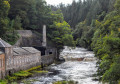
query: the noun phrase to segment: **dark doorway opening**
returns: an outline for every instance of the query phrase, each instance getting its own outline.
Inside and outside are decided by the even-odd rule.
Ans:
[[[41,51],[41,56],[45,55],[46,47],[40,47],[32,46],[35,48],[40,51]]]

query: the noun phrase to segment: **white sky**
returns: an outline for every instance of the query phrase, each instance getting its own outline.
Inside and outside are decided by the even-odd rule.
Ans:
[[[46,0],[47,4],[55,5],[59,5],[62,1],[63,4],[71,4],[73,0]],[[75,0],[77,1],[79,0]]]

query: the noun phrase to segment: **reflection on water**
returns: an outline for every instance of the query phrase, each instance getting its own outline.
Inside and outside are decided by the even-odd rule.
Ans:
[[[78,81],[78,84],[97,84],[100,82],[92,80],[95,78],[91,75],[95,74],[97,68],[95,67],[96,65],[96,60],[92,60],[87,61],[83,60],[84,61],[67,61],[63,63],[58,65],[52,64],[52,65],[48,67],[49,71],[49,73],[47,73],[42,76],[40,76],[32,77],[26,80],[36,79],[36,81],[30,83],[33,84],[51,84],[56,81],[67,80],[71,80]],[[60,56],[66,58],[89,58],[93,59],[92,58],[94,59],[94,55],[93,52],[89,51],[85,50],[87,49],[81,48],[77,48],[73,49],[66,47],[64,47],[66,48],[62,51]]]

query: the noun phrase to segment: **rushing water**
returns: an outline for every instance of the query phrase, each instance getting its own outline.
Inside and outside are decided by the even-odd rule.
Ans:
[[[52,65],[48,67],[49,73],[47,73],[41,76],[37,75],[39,76],[32,77],[26,80],[31,80],[35,79],[35,81],[30,83],[33,84],[51,84],[56,81],[69,80],[73,80],[78,82],[78,84],[99,84],[99,82],[97,81],[92,80],[94,79],[93,74],[97,73],[96,72],[96,59],[94,57],[94,53],[83,48],[77,48],[73,49],[66,47],[65,48],[61,53],[60,57],[62,58],[62,57],[66,59],[66,61],[66,62],[56,65],[57,64],[52,64]],[[73,60],[75,61],[71,60],[74,59],[75,58],[86,58],[82,61]],[[70,58],[72,59],[68,61],[67,60],[69,58]],[[88,60],[85,60],[86,59]]]

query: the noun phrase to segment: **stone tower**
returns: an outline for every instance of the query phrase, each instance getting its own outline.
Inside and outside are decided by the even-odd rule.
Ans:
[[[45,47],[47,46],[46,41],[47,41],[46,38],[46,25],[43,25],[43,39],[42,46]]]
[[[12,59],[13,61],[13,47],[9,44],[0,38],[0,50],[4,52],[5,54],[5,60],[6,70],[12,67],[13,63]]]

